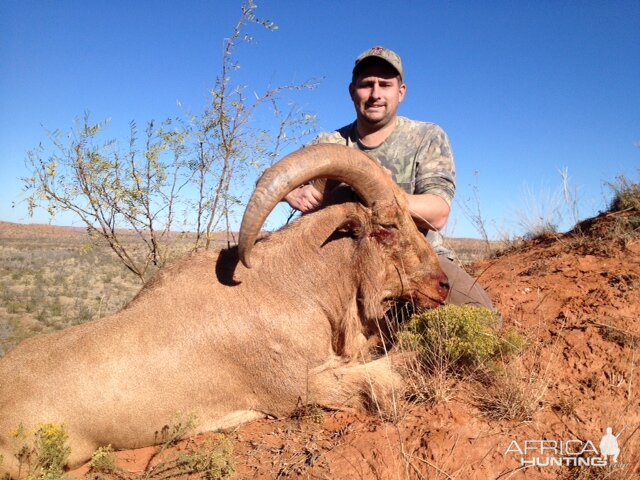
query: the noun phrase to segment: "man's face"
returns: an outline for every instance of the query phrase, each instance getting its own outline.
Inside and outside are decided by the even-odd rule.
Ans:
[[[382,128],[395,118],[399,105],[404,99],[406,88],[395,69],[385,62],[374,60],[363,67],[349,87],[350,95],[355,107],[357,116],[359,122],[376,129]]]

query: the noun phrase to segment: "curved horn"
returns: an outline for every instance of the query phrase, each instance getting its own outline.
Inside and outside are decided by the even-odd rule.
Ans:
[[[395,197],[396,185],[377,163],[365,154],[355,149],[340,144],[316,144],[301,149],[286,156],[271,168],[267,169],[259,180],[245,211],[240,229],[238,245],[240,261],[250,269],[250,254],[264,221],[279,201],[292,190],[311,180],[322,177],[341,181],[351,186],[356,192],[366,206],[371,207],[375,201],[391,200]]]

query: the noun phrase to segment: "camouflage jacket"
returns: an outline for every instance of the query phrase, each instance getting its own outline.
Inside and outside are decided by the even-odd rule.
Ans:
[[[343,127],[336,131],[321,133],[313,143],[337,143],[361,150],[390,170],[396,183],[408,194],[419,194],[428,193],[437,195],[444,199],[450,206],[455,193],[455,165],[448,137],[441,127],[432,123],[419,122],[403,117],[398,117],[398,122],[393,132],[382,144],[372,148],[366,147],[359,141],[355,122]],[[437,253],[452,255],[442,244],[442,236],[437,232],[430,231],[427,236]]]
[[[372,148],[367,147],[359,142],[355,122],[332,132],[321,133],[314,143],[341,143],[360,150],[367,154],[392,172],[395,182],[406,192],[412,194],[432,193],[441,196],[450,206],[455,192],[455,169],[453,156],[447,135],[438,125],[411,120],[404,117],[398,117],[398,122],[393,132],[382,144]]]

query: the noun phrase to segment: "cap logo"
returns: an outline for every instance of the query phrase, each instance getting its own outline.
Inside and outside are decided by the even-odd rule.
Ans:
[[[371,53],[378,55],[379,55],[383,52],[384,48],[380,46],[376,46],[371,49]]]

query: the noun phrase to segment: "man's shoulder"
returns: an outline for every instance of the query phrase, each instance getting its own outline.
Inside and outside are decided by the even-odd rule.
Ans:
[[[321,132],[313,143],[328,143],[349,144],[353,129],[354,124],[352,123],[342,127],[337,130],[329,132]]]
[[[397,128],[406,131],[419,132],[425,135],[430,134],[436,134],[444,131],[441,127],[435,123],[420,121],[401,116],[398,116]]]

